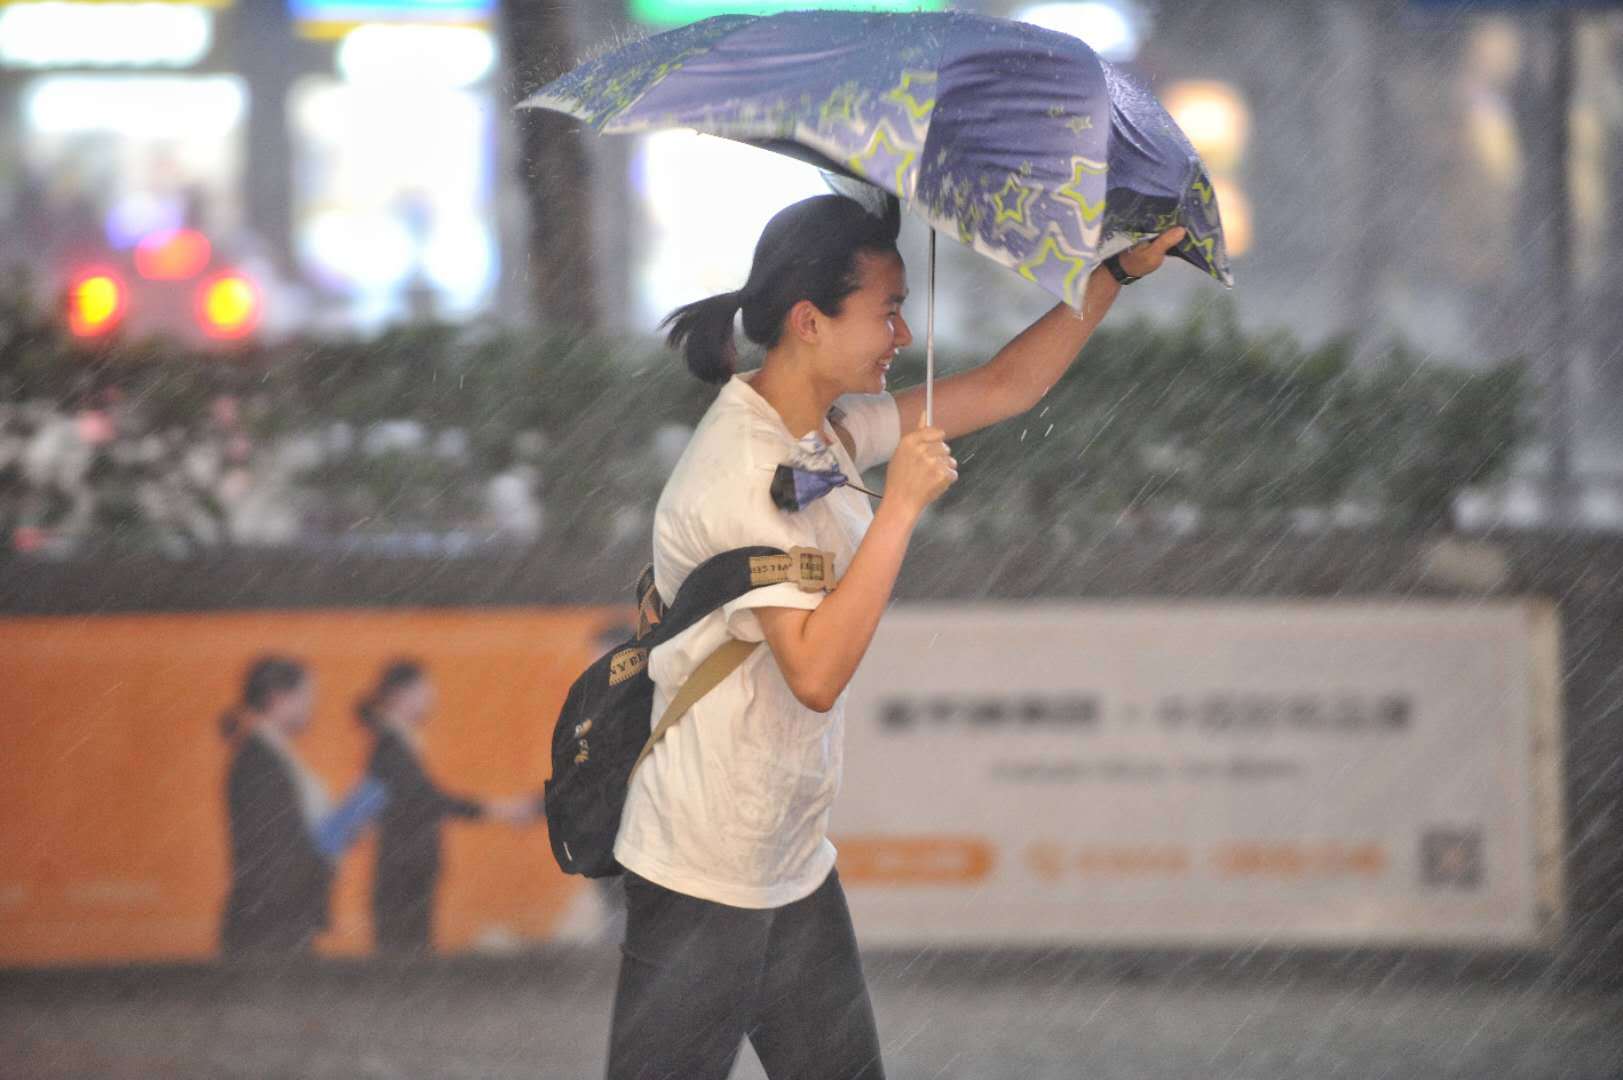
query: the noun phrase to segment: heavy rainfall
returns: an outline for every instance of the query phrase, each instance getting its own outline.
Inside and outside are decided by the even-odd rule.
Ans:
[[[763,0],[0,0],[0,1078],[915,1077],[1044,1080],[1615,1080],[1623,1076],[1623,4],[1598,0],[839,0],[820,12]]]

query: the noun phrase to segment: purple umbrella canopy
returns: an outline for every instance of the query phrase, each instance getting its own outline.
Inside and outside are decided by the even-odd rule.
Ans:
[[[1113,251],[1181,224],[1189,233],[1171,253],[1232,286],[1216,198],[1209,178],[1193,147],[1154,96],[1075,37],[1018,22],[962,13],[883,14],[808,10],[768,16],[721,15],[613,49],[534,92],[522,105],[564,111],[604,134],[688,128],[777,151],[887,190],[926,221],[1080,310],[1087,272]]]

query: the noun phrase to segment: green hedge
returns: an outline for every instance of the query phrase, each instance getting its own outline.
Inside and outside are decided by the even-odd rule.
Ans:
[[[1228,308],[1173,324],[1109,323],[1036,410],[956,443],[964,477],[940,506],[931,527],[991,537],[1040,527],[1090,533],[1127,519],[1153,528],[1197,521],[1205,528],[1276,528],[1301,515],[1408,530],[1447,527],[1452,499],[1465,487],[1499,478],[1528,433],[1529,385],[1518,363],[1475,372],[1424,362],[1399,345],[1374,366],[1355,366],[1350,340],[1307,348],[1286,334],[1248,335]],[[600,542],[620,523],[647,515],[663,480],[663,466],[651,452],[651,433],[664,424],[692,425],[712,394],[651,338],[620,341],[552,338],[499,329],[436,326],[396,330],[369,342],[304,342],[210,353],[163,342],[76,343],[13,290],[0,290],[0,402],[51,400],[66,408],[103,398],[111,387],[155,429],[200,429],[217,394],[237,396],[257,445],[341,423],[361,432],[380,422],[410,418],[433,432],[459,431],[467,453],[455,456],[334,454],[298,477],[304,504],[327,508],[328,523],[354,518],[379,529],[437,528],[477,512],[478,484],[525,452],[542,471],[548,532],[584,543]],[[892,371],[895,386],[921,379],[922,358],[911,355]],[[942,370],[963,367],[964,359],[947,355]]]

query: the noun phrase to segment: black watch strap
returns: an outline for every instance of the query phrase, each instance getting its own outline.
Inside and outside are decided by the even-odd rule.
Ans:
[[[1125,286],[1141,279],[1129,273],[1121,265],[1119,253],[1104,260],[1103,264],[1118,283]]]

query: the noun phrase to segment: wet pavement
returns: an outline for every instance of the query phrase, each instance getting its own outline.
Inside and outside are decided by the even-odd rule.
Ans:
[[[1290,957],[1129,959],[1069,954],[962,955],[935,952],[870,954],[869,977],[891,1078],[1324,1080],[1329,1077],[1380,1080],[1617,1080],[1623,1076],[1623,989],[1568,979],[1515,961],[1460,966],[1352,959],[1301,963]],[[0,974],[0,1076],[8,1080],[72,1078],[314,1078],[344,1080],[411,1078],[590,1078],[600,1075],[613,988],[615,953],[607,949],[576,949],[495,960],[467,959],[394,969],[353,963],[284,970],[186,968]],[[746,1049],[733,1076],[758,1079],[761,1070]]]

